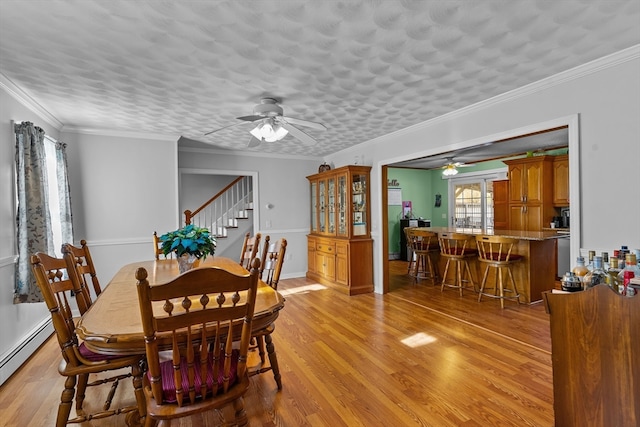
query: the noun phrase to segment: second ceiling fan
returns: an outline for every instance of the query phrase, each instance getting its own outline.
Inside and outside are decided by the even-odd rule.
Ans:
[[[457,174],[458,172],[458,167],[464,167],[475,166],[472,164],[467,164],[460,162],[454,162],[454,157],[444,157],[447,162],[444,166],[442,166],[443,171],[443,175],[448,176],[452,176]]]
[[[274,142],[283,138],[289,133],[306,145],[313,145],[317,143],[315,139],[294,125],[303,126],[322,131],[326,130],[326,127],[321,123],[289,117],[283,115],[283,109],[275,98],[262,98],[259,104],[254,107],[253,111],[253,115],[237,117],[240,122],[206,133],[208,135],[230,127],[236,126],[245,122],[258,122],[257,126],[250,131],[252,137],[248,143],[248,147],[255,147],[259,145],[263,142]]]

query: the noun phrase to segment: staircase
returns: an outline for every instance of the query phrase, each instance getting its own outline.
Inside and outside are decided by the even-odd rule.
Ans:
[[[247,232],[253,235],[253,200],[252,177],[248,176],[240,176],[220,191],[195,211],[186,210],[184,213],[185,217],[185,225],[192,224],[208,228],[212,234],[216,236],[217,241],[216,254],[236,259],[241,251],[241,247],[244,236]]]

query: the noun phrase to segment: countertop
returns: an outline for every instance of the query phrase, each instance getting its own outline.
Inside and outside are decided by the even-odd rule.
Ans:
[[[559,238],[569,236],[565,233],[557,233],[563,229],[548,229],[541,231],[504,230],[462,228],[450,227],[424,227],[424,229],[438,233],[441,232],[458,233],[472,235],[483,235],[481,234],[501,236],[523,240],[537,241],[557,239]]]

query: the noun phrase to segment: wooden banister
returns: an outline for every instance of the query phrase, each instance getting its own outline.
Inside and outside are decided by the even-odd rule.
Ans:
[[[214,201],[223,194],[230,188],[244,178],[244,176],[240,176],[230,183],[217,193],[201,206],[193,212],[189,210],[184,210],[185,218],[185,225],[189,225],[191,223],[191,219],[202,210]]]

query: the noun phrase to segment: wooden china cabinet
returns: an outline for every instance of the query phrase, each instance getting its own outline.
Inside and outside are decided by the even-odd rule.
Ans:
[[[370,233],[370,167],[365,166],[350,165],[306,177],[310,184],[310,232],[308,236],[308,270],[306,276],[321,283],[338,289],[350,295],[373,292],[373,270],[372,266],[373,248]]]

